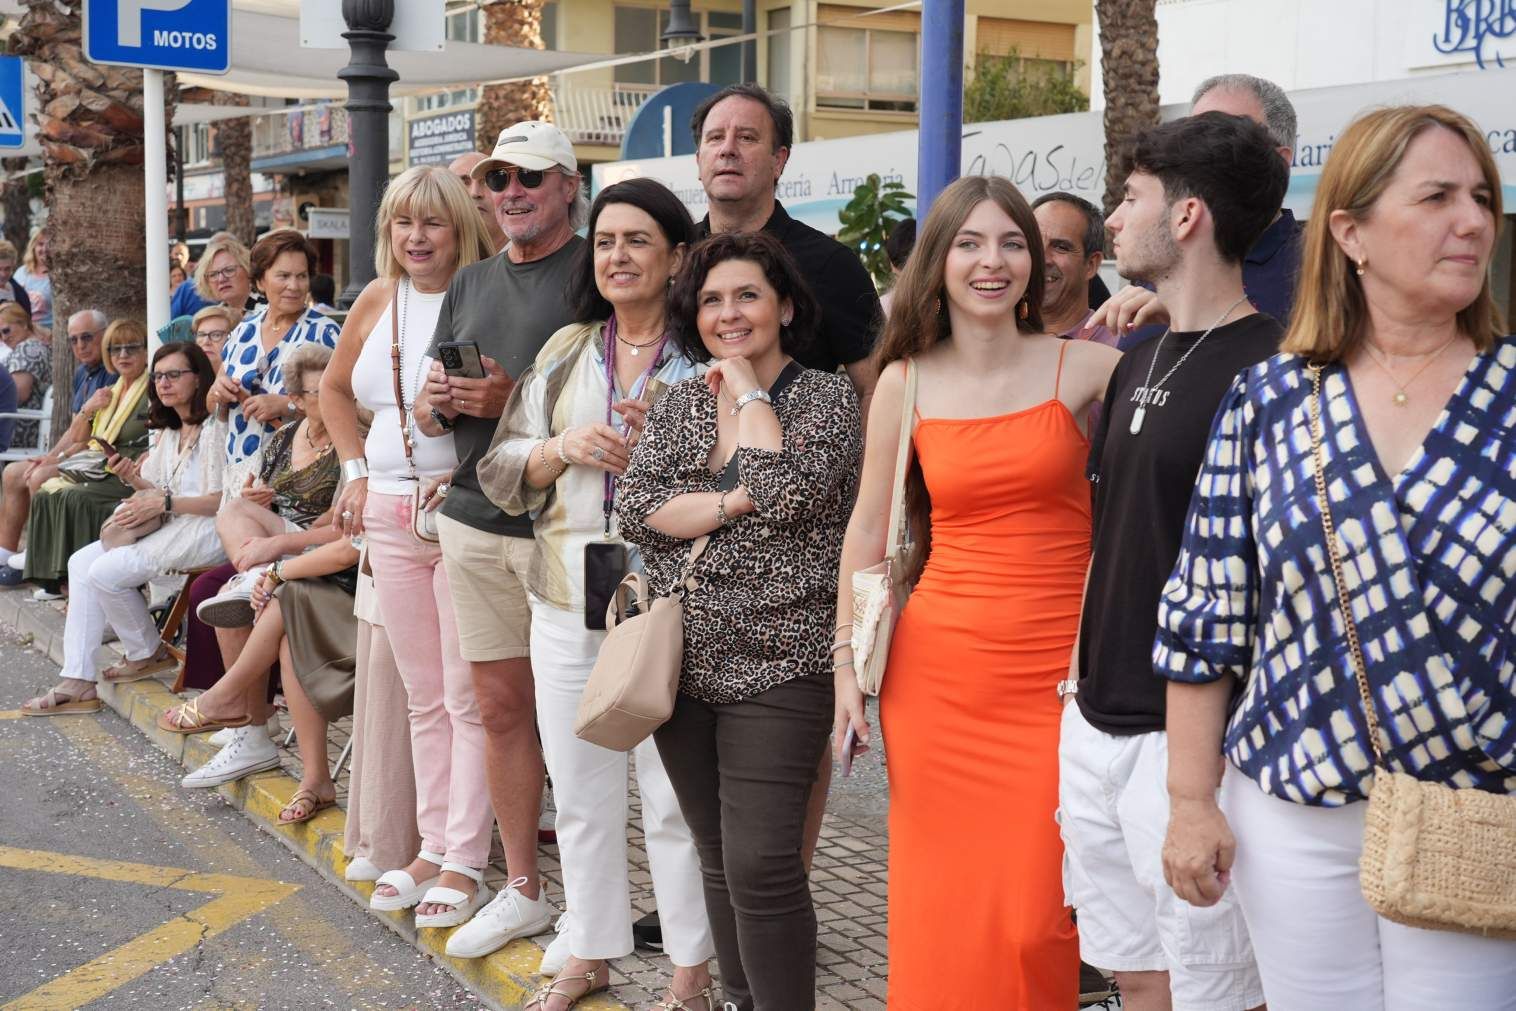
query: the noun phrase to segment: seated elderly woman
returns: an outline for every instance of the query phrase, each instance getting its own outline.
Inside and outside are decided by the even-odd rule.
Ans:
[[[217,683],[243,648],[252,624],[251,591],[266,564],[335,539],[339,533],[331,523],[330,508],[338,483],[338,462],[322,417],[318,393],[321,379],[333,352],[320,344],[303,344],[291,356],[284,369],[288,392],[305,417],[278,430],[269,438],[257,475],[246,475],[240,497],[228,498],[217,518],[217,528],[229,561],[199,576],[191,586],[183,685],[204,690]],[[268,699],[261,684],[247,701],[248,712],[256,718],[269,716]]]
[[[146,328],[136,321],[122,319],[111,323],[100,342],[107,367],[118,375],[117,383],[90,396],[54,449],[44,455],[6,467],[4,478],[4,505],[0,509],[0,548],[15,551],[24,527],[28,545],[23,570],[0,566],[0,584],[24,579],[52,589],[66,578],[68,558],[79,548],[97,539],[102,525],[122,499],[132,494],[132,488],[107,466],[107,446],[129,461],[147,448],[150,406]]]
[[[223,557],[213,518],[220,503],[224,426],[206,415],[205,398],[215,374],[205,354],[192,343],[165,344],[152,359],[149,424],[156,432],[153,444],[140,463],[114,453],[108,457],[108,467],[135,491],[117,506],[95,540],[73,553],[68,562],[71,599],[64,631],[65,658],[58,686],[24,704],[21,712],[34,717],[100,709],[96,688],[95,654],[108,624],[124,647],[126,659],[100,675],[115,683],[141,680],[170,667],[175,662],[162,643],[140,588],[156,575],[209,565]]]
[[[359,550],[349,538],[329,542],[295,558],[281,559],[262,572],[250,598],[255,617],[251,633],[217,685],[193,699],[168,710],[157,721],[161,729],[182,735],[235,727],[232,737],[210,762],[181,779],[184,788],[211,788],[278,765],[279,753],[260,726],[253,725],[246,703],[250,695],[260,700],[273,662],[280,663],[282,688],[294,723],[304,770],[299,790],[279,816],[282,823],[302,822],[335,802],[335,788],[328,771],[326,723],[352,713],[358,631],[354,608]]]
[[[243,316],[242,309],[217,304],[205,307],[194,314],[190,326],[193,340],[206,354],[211,361],[219,377],[224,371],[223,350],[232,331],[236,329]]]
[[[35,327],[28,311],[16,302],[0,303],[0,354],[4,354],[4,362],[17,386],[18,406],[24,410],[39,410],[52,383],[52,353],[48,342]],[[17,424],[10,446],[18,448],[36,446],[39,421],[29,420]]]

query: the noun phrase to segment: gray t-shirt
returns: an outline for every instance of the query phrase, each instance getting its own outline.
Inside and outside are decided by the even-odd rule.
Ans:
[[[504,251],[484,261],[466,267],[455,274],[444,297],[429,354],[436,358],[438,345],[449,340],[476,341],[482,355],[495,359],[511,378],[519,377],[534,361],[539,350],[553,333],[572,321],[567,297],[577,258],[585,240],[575,235],[562,248],[542,259],[514,264]],[[475,469],[491,443],[499,419],[461,415],[456,418],[455,443],[460,462],[441,512],[450,518],[485,532],[528,538],[534,536],[531,516],[508,517],[482,493]]]

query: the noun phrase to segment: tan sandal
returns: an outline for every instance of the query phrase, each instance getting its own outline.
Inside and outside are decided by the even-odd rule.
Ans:
[[[88,684],[75,695],[64,690],[64,681],[59,685],[38,696],[28,700],[21,705],[20,711],[24,716],[43,717],[76,714],[84,714],[98,712],[104,703],[94,694],[95,688],[93,684]]]
[[[246,714],[230,719],[214,719],[203,716],[198,711],[198,698],[169,709],[159,716],[156,722],[158,728],[167,732],[186,735],[227,728],[235,728],[245,726],[251,722],[250,717]]]
[[[108,683],[117,684],[132,683],[150,678],[160,673],[177,668],[178,661],[165,649],[161,649],[155,656],[141,661],[126,661],[106,668],[100,677]]]
[[[296,792],[291,799],[281,810],[278,817],[279,823],[287,825],[298,824],[308,821],[322,810],[335,806],[335,797],[328,799],[321,798],[313,790],[301,789]],[[286,813],[298,810],[294,817],[286,817]]]
[[[523,1011],[536,1007],[546,1011],[548,1000],[555,996],[566,998],[569,1002],[562,1011],[567,1011],[592,994],[609,989],[609,966],[601,966],[606,972],[606,982],[597,985],[596,980],[600,970],[569,976],[560,976],[534,992],[523,1008]],[[558,989],[561,984],[584,983],[589,987],[577,996]]]
[[[665,992],[666,1000],[660,1000],[654,1003],[653,1008],[663,1011],[716,1011],[716,1000],[712,984],[708,984],[699,991],[682,998],[675,997],[672,985]],[[685,1002],[702,1000],[706,1003],[703,1008],[692,1007]]]

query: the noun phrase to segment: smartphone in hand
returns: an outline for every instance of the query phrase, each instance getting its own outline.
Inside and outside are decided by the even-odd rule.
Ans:
[[[867,750],[866,746],[860,749],[856,731],[850,722],[845,733],[840,760],[842,777],[846,778],[851,775],[852,765],[855,755]]]
[[[438,356],[447,375],[455,378],[484,379],[485,375],[478,344],[471,341],[443,341],[438,347]]]
[[[107,459],[113,456],[117,456],[121,455],[119,449],[110,441],[97,435],[93,440],[103,450],[106,455]]]

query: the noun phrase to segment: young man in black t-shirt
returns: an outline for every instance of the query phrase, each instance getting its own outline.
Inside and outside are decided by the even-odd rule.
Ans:
[[[1058,687],[1066,702],[1060,745],[1060,818],[1068,859],[1065,885],[1078,915],[1083,960],[1115,972],[1128,1011],[1164,1008],[1245,1011],[1264,1002],[1245,926],[1230,894],[1212,908],[1191,907],[1165,884],[1160,856],[1169,816],[1163,684],[1151,669],[1159,596],[1176,560],[1188,508],[1216,408],[1237,373],[1275,353],[1282,335],[1280,325],[1247,302],[1242,280],[1243,257],[1282,203],[1288,174],[1264,128],[1241,117],[1210,113],[1165,124],[1141,136],[1134,150],[1123,202],[1109,219],[1122,275],[1154,285],[1173,322],[1168,333],[1129,352],[1112,376],[1090,456],[1089,477],[1095,484],[1093,553],[1071,679]]]

